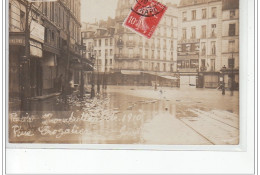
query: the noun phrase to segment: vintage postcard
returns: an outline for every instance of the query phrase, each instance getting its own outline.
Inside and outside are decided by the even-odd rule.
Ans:
[[[80,0],[9,0],[9,57],[8,136],[8,143],[13,144],[25,143],[30,144],[122,144],[163,145],[236,145],[240,144],[239,94],[239,0]]]

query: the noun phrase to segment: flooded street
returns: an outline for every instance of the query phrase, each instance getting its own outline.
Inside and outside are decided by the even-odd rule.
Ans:
[[[191,88],[187,89],[169,88],[159,88],[156,92],[153,87],[110,86],[94,99],[90,99],[88,95],[81,101],[74,96],[70,97],[66,106],[63,102],[61,98],[54,98],[42,101],[34,101],[31,105],[31,111],[21,117],[20,113],[12,109],[9,115],[9,138],[11,143],[58,143],[81,144],[165,144],[186,145],[239,144],[239,136],[238,91],[232,97],[227,92],[225,96],[222,96],[220,91],[213,89],[201,89]]]

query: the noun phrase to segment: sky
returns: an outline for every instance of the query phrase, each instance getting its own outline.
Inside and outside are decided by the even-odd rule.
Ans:
[[[81,0],[81,21],[84,22],[93,22],[101,20],[101,19],[106,20],[109,16],[113,18],[115,17],[115,12],[118,0]],[[178,0],[159,0],[159,2],[163,2],[164,3],[168,2],[177,3],[180,1]]]

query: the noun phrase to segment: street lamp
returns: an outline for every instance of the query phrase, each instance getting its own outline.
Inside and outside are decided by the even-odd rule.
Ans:
[[[221,70],[220,72],[222,76],[222,95],[225,95],[225,82],[224,78],[225,74],[224,73],[226,69],[226,66],[224,65]]]
[[[233,88],[234,80],[234,72],[233,74],[234,64],[233,51],[232,52],[232,56],[230,65],[231,69],[231,89],[230,87],[231,92],[230,95],[233,96],[233,92],[234,86]]]
[[[91,85],[91,98],[94,98],[95,96],[95,91],[94,86],[95,88],[94,79],[94,69],[95,59],[94,55],[91,56],[92,66],[93,70],[92,70]]]

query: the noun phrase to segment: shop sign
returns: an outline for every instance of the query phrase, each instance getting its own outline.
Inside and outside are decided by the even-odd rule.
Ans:
[[[9,40],[9,44],[12,45],[16,45],[25,46],[25,41],[24,37],[20,36],[10,36]]]
[[[33,19],[30,26],[30,37],[33,39],[42,43],[44,43],[44,34],[45,28],[41,25],[35,21]]]
[[[37,57],[42,58],[43,55],[42,50],[42,44],[35,41],[32,41],[31,39],[30,44],[30,55],[33,56]]]

